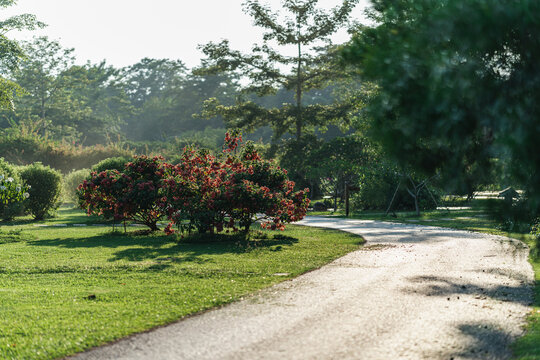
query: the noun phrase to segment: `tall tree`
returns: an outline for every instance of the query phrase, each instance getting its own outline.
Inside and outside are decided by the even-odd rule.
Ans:
[[[14,74],[14,78],[25,91],[24,95],[16,100],[16,111],[10,114],[12,120],[18,123],[32,123],[38,133],[49,136],[54,139],[62,139],[90,144],[107,142],[107,137],[119,134],[119,127],[132,112],[132,108],[125,90],[118,80],[119,71],[103,62],[99,64],[74,65],[73,49],[64,48],[56,41],[52,41],[45,37],[39,37],[30,42],[25,43],[26,57]]]
[[[49,116],[53,113],[63,113],[69,106],[67,87],[71,86],[73,79],[67,73],[75,59],[73,55],[74,49],[70,48],[64,48],[56,41],[52,41],[45,37],[36,37],[32,41],[23,43],[26,56],[19,69],[14,72],[15,81],[25,90],[25,95],[18,100],[18,107],[29,116],[35,116],[40,120],[45,131],[54,126],[68,125],[71,119],[59,124],[57,123],[53,125]]]
[[[123,69],[123,81],[134,106],[141,106],[143,103],[151,98],[161,97],[175,88],[181,87],[187,72],[185,64],[180,60],[142,58],[138,63]]]
[[[82,66],[72,66],[64,76],[70,76],[73,80],[69,89],[69,95],[73,103],[77,104],[79,108],[84,109],[82,119],[74,125],[81,135],[81,140],[86,144],[103,143],[121,134],[121,127],[134,112],[134,107],[131,103],[123,83],[119,81],[121,71],[103,62],[96,64],[88,63]]]
[[[38,21],[34,15],[28,14],[23,14],[0,20],[0,107],[7,108],[13,108],[13,100],[14,94],[20,92],[20,87],[11,78],[11,72],[17,69],[21,61],[24,57],[24,51],[17,41],[8,38],[8,32],[15,30],[32,30],[44,27],[44,23]],[[15,4],[17,0],[0,0],[0,8],[6,8]]]
[[[540,38],[536,35],[540,30],[540,2],[525,0],[496,2],[485,0],[452,1],[412,0],[373,0],[373,15],[378,26],[361,29],[345,52],[345,56],[358,66],[364,78],[378,83],[378,90],[366,110],[375,122],[375,133],[385,146],[386,150],[401,161],[425,172],[441,170],[452,173],[451,177],[466,181],[467,168],[477,169],[478,164],[485,172],[490,158],[508,151],[515,173],[519,175],[533,200],[540,206],[540,154],[537,150],[537,140],[540,136],[540,71],[537,65],[540,54]]]
[[[244,3],[244,11],[252,17],[255,25],[265,29],[262,44],[253,45],[251,53],[245,54],[230,48],[227,39],[217,43],[209,43],[200,47],[207,57],[197,71],[201,74],[214,74],[224,72],[237,72],[248,81],[242,89],[243,93],[254,93],[260,96],[274,94],[281,88],[295,92],[295,102],[268,109],[244,98],[239,98],[235,105],[229,106],[223,105],[215,99],[210,99],[206,104],[206,115],[221,114],[230,127],[241,127],[249,130],[266,125],[272,125],[277,138],[286,132],[296,135],[297,140],[301,138],[306,127],[321,125],[347,118],[351,103],[336,103],[325,105],[316,104],[306,105],[302,99],[307,90],[324,87],[329,81],[342,77],[342,73],[337,65],[336,47],[331,44],[329,37],[342,27],[347,26],[348,16],[359,0],[343,0],[342,4],[327,12],[315,7],[319,0],[283,0],[283,8],[289,15],[282,18],[268,7],[255,0],[249,0]],[[280,47],[295,46],[296,54],[292,56],[287,56],[275,49],[272,45]]]
[[[216,98],[220,103],[228,105],[234,103],[234,98],[238,91],[238,80],[235,74],[224,74],[197,76],[191,73],[185,79],[182,89],[173,93],[174,101],[174,109],[180,118],[176,125],[175,130],[178,133],[191,130],[200,131],[208,127],[213,128],[224,128],[223,119],[219,116],[214,116],[207,118],[199,116],[203,109],[204,101],[210,98]]]

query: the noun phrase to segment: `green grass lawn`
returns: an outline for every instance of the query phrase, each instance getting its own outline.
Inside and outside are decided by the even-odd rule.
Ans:
[[[471,203],[471,209],[451,210],[439,210],[423,212],[419,218],[414,212],[398,212],[395,217],[386,215],[380,212],[367,212],[353,213],[349,218],[377,220],[444,227],[458,229],[481,232],[510,237],[524,241],[533,249],[535,245],[531,236],[527,233],[513,232],[507,232],[499,229],[497,222],[487,216],[486,201],[478,200]],[[534,290],[535,297],[532,312],[529,317],[525,335],[517,340],[512,347],[515,359],[525,360],[540,359],[540,257],[529,256],[535,273],[536,283]],[[329,212],[309,213],[309,215],[324,215],[340,217],[344,217],[344,212],[339,212],[334,214]]]
[[[357,248],[363,241],[360,237],[342,232],[291,225],[285,232],[258,232],[248,241],[238,241],[237,237],[220,242],[189,242],[160,234],[142,235],[139,228],[129,228],[127,234],[111,232],[111,226],[94,226],[98,219],[85,216],[81,211],[60,209],[58,218],[37,223],[26,219],[0,224],[0,359],[50,359],[72,354],[138,332],[172,322],[185,316],[233,301],[263,288],[321,266]],[[37,227],[36,224],[68,224],[68,227]],[[90,226],[76,228],[73,224],[86,224]]]

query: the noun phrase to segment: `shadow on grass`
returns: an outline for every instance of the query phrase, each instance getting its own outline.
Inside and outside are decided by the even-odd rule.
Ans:
[[[136,232],[131,232],[126,234],[110,232],[88,237],[66,238],[61,238],[42,240],[37,240],[28,242],[28,245],[35,246],[45,246],[65,248],[93,248],[97,247],[110,248],[114,248],[130,246],[160,247],[175,240],[174,238],[170,238],[164,235],[145,236],[141,236]]]
[[[110,220],[106,220],[101,218],[93,217],[89,217],[85,215],[74,215],[72,216],[64,216],[48,217],[42,220],[37,220],[33,218],[28,216],[14,219],[9,221],[0,221],[0,226],[9,226],[32,225],[30,224],[53,226],[58,223],[65,224],[85,224],[89,225],[96,224],[103,224],[106,226],[111,226],[112,228],[113,222]],[[115,226],[120,226],[117,222]]]
[[[124,260],[133,261],[139,261],[152,259],[158,261],[185,262],[187,261],[201,263],[208,262],[208,259],[202,259],[198,256],[205,255],[236,254],[246,253],[258,249],[265,248],[271,251],[281,251],[284,246],[291,246],[299,241],[298,239],[286,236],[281,236],[277,235],[272,238],[258,239],[247,239],[234,235],[220,235],[216,236],[200,236],[188,238],[184,241],[171,246],[151,246],[130,248],[116,252],[114,257],[110,261]]]
[[[110,233],[84,238],[73,238],[42,240],[29,241],[28,244],[32,246],[43,246],[73,249],[78,248],[124,248],[114,253],[110,261],[116,261],[120,260],[135,261],[153,260],[159,262],[192,262],[203,263],[209,260],[199,258],[203,255],[237,254],[246,253],[258,249],[264,248],[270,251],[281,251],[284,246],[291,246],[298,242],[298,239],[289,236],[277,235],[270,236],[265,234],[261,235],[257,234],[259,238],[253,236],[249,239],[239,235],[199,235],[188,237],[179,241],[177,237],[156,234],[145,236],[137,235],[137,231],[125,234]],[[158,268],[168,267],[164,264],[156,264]]]

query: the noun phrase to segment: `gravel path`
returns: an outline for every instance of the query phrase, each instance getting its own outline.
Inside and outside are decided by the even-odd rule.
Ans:
[[[270,288],[244,300],[209,312],[78,355],[76,359],[443,359],[506,359],[510,357],[508,346],[521,333],[532,297],[533,272],[527,260],[528,249],[520,242],[507,238],[441,228],[370,221],[332,219],[319,217],[308,217],[302,224],[343,230],[362,235],[368,241],[364,248],[349,254],[320,269]]]

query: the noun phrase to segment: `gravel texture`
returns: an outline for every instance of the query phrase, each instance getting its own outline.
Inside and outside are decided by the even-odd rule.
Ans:
[[[522,333],[532,296],[533,271],[527,260],[528,248],[520,242],[503,237],[432,227],[371,221],[332,219],[320,217],[307,217],[301,224],[342,230],[362,235],[367,241],[366,246],[339,259],[326,266],[270,288],[236,303],[211,311],[77,355],[76,359],[443,359],[506,359],[510,357],[509,344]]]

